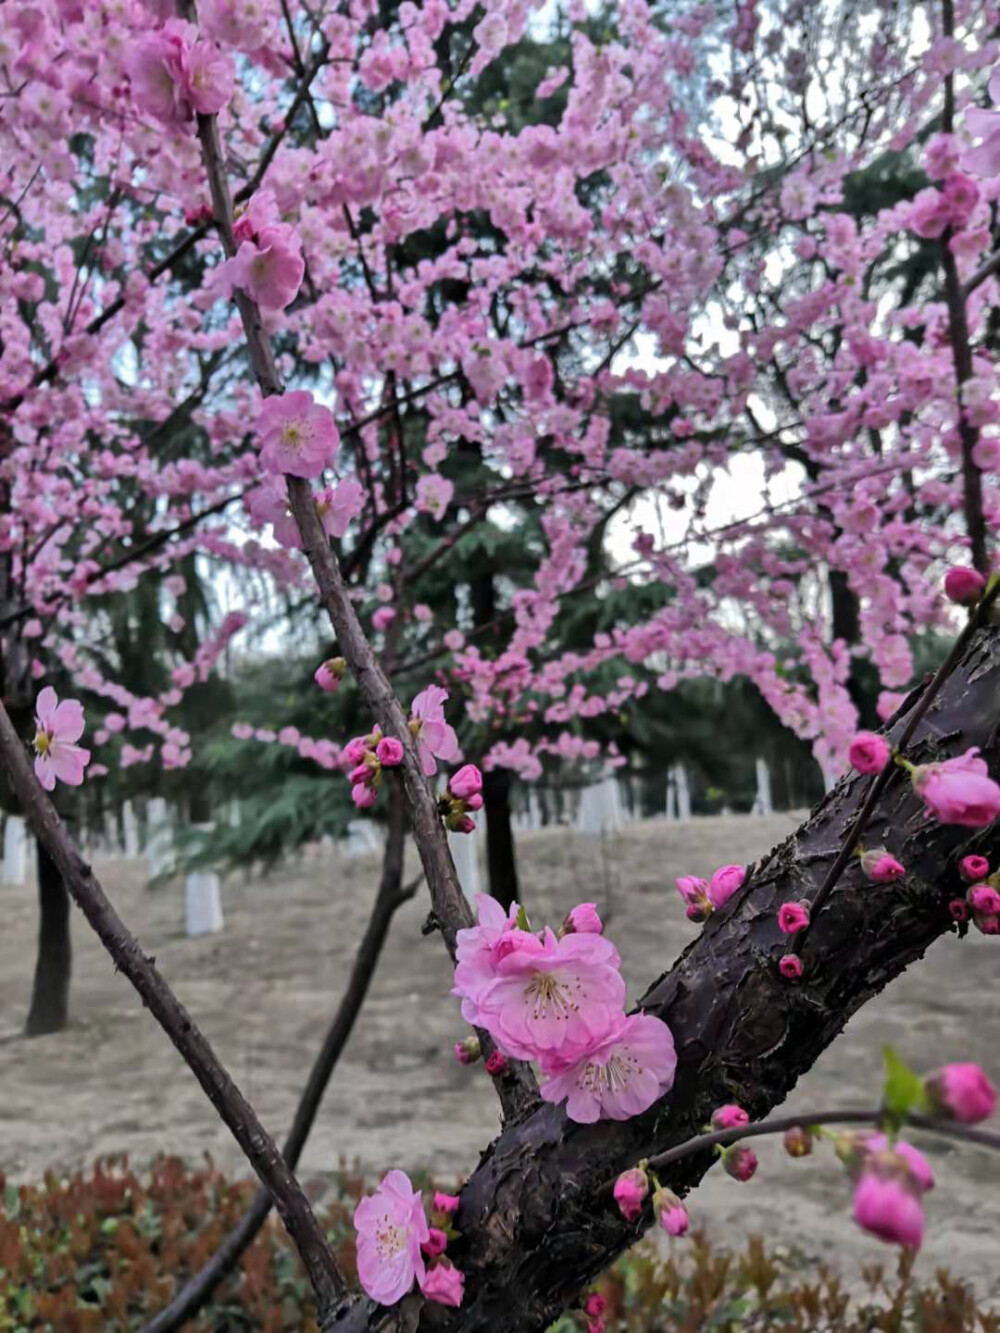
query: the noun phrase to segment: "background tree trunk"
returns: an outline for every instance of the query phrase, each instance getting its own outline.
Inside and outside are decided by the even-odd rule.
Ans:
[[[423,1306],[417,1296],[386,1312],[363,1300],[326,1326],[323,1333],[408,1333],[428,1329],[459,1333],[541,1333],[616,1256],[637,1240],[652,1219],[649,1209],[636,1224],[626,1224],[613,1202],[611,1187],[620,1171],[697,1134],[722,1102],[739,1102],[756,1121],[780,1103],[857,1010],[954,926],[947,904],[962,887],[957,862],[972,850],[995,860],[1000,852],[1000,823],[978,832],[927,819],[906,775],[894,775],[873,813],[864,844],[883,845],[907,867],[906,878],[888,886],[866,882],[855,859],[822,912],[817,915],[802,951],[805,974],[799,983],[785,982],[776,969],[787,943],[776,925],[779,904],[815,894],[868,790],[870,780],[853,773],[841,780],[802,827],[748,874],[747,886],[713,917],[675,963],[646,993],[639,1007],[669,1022],[679,1058],[672,1092],[643,1115],[622,1123],[572,1124],[559,1107],[543,1106],[496,1139],[463,1190],[456,1225],[462,1237],[448,1252],[466,1275],[466,1298],[460,1311]],[[1000,765],[1000,632],[990,629],[979,632],[921,724],[909,749],[913,761],[930,762],[979,746],[995,774]],[[707,1151],[659,1172],[662,1182],[682,1194],[695,1186],[717,1158]],[[895,740],[918,694],[913,692],[887,731]]]
[[[39,842],[37,849],[39,920],[38,947],[31,1002],[25,1026],[26,1036],[41,1036],[62,1030],[67,1025],[72,962],[70,923],[70,899],[58,869],[46,850]]]
[[[507,909],[519,897],[519,889],[510,800],[511,776],[507,769],[494,769],[483,774],[483,792],[486,821],[489,893]]]

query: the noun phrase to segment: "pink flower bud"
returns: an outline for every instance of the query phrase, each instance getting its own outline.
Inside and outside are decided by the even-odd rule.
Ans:
[[[962,1123],[972,1124],[988,1118],[994,1113],[997,1103],[997,1091],[983,1070],[975,1063],[954,1063],[945,1066],[925,1080],[925,1090],[937,1114]]]
[[[319,687],[326,692],[334,692],[339,686],[346,672],[346,660],[340,656],[323,662],[314,673],[314,680]]]
[[[786,934],[794,934],[808,927],[810,920],[808,904],[794,902],[792,903],[785,903],[779,908],[778,917],[779,929]]]
[[[713,908],[718,910],[734,895],[744,882],[746,873],[745,867],[737,865],[727,865],[715,871],[711,878],[708,888],[708,897]]]
[[[976,914],[973,919],[973,923],[982,934],[989,936],[995,936],[1000,935],[1000,915],[982,915]]]
[[[891,882],[900,878],[906,873],[903,865],[883,848],[877,848],[864,852],[860,858],[862,869],[867,878],[877,883]]]
[[[361,763],[364,759],[367,749],[364,738],[358,737],[348,742],[343,751],[343,759],[345,766],[349,763],[350,765],[355,766]]]
[[[749,1115],[743,1108],[736,1104],[726,1104],[719,1107],[712,1113],[711,1120],[712,1127],[717,1130],[723,1130],[746,1126],[750,1121]]]
[[[481,1055],[480,1043],[477,1037],[471,1036],[463,1041],[455,1044],[453,1049],[456,1060],[463,1065],[468,1065],[478,1060]]]
[[[686,1209],[678,1196],[668,1189],[659,1187],[653,1195],[653,1206],[659,1225],[671,1237],[680,1237],[686,1234],[689,1226],[689,1217]]]
[[[421,1250],[430,1257],[437,1257],[445,1252],[447,1245],[447,1236],[445,1232],[437,1228],[431,1227],[428,1234],[428,1239],[421,1244]]]
[[[751,1179],[757,1170],[758,1160],[755,1154],[751,1149],[739,1144],[734,1144],[724,1150],[722,1154],[723,1169],[735,1180],[745,1183]]]
[[[448,787],[453,797],[462,800],[466,800],[470,797],[482,793],[483,777],[478,767],[473,764],[466,764],[455,773],[449,780]]]
[[[397,738],[385,736],[379,741],[376,750],[376,755],[381,764],[385,767],[391,767],[399,765],[402,761],[404,752],[402,743]]]
[[[352,785],[367,784],[372,782],[376,776],[376,772],[375,768],[367,763],[361,763],[354,768],[349,775],[349,780]]]
[[[704,922],[707,918],[708,912],[705,908],[692,904],[687,907],[685,913],[686,917],[692,921],[698,923]],[[710,903],[708,907],[710,911]]]
[[[883,1174],[870,1169],[861,1174],[854,1195],[854,1219],[859,1226],[886,1242],[919,1248],[923,1232],[923,1209],[919,1198],[907,1180],[895,1174]]]
[[[562,933],[603,934],[603,924],[594,903],[582,903],[573,908],[567,915],[564,921],[562,929]]]
[[[605,1297],[599,1293],[595,1292],[589,1295],[584,1303],[583,1310],[586,1315],[591,1318],[600,1318],[604,1313],[607,1307],[607,1301]]]
[[[982,574],[973,569],[964,567],[953,567],[945,574],[944,585],[945,595],[952,601],[960,605],[969,606],[975,605],[980,599],[986,587],[986,581]]]
[[[793,1158],[800,1158],[811,1154],[813,1145],[812,1135],[806,1127],[795,1126],[785,1132],[783,1142],[786,1153]]]
[[[649,1180],[645,1171],[640,1168],[633,1168],[620,1174],[614,1186],[614,1197],[622,1214],[628,1222],[632,1222],[641,1214],[643,1202],[649,1191]]]
[[[364,809],[372,807],[377,799],[377,789],[373,786],[359,783],[352,785],[351,796],[357,808]]]
[[[949,911],[953,919],[957,922],[963,922],[967,920],[969,915],[968,906],[964,899],[954,899],[949,904]]]
[[[491,1076],[497,1076],[503,1074],[507,1068],[507,1061],[502,1052],[495,1049],[485,1062],[486,1072]]]
[[[960,875],[969,883],[976,883],[985,880],[990,872],[989,862],[985,857],[978,855],[970,855],[963,858],[960,864]]]
[[[482,795],[478,794],[474,794],[463,800],[467,810],[472,811],[477,811],[483,808],[484,802]]]
[[[858,732],[851,742],[848,751],[849,763],[861,774],[877,774],[885,768],[891,757],[891,746],[884,736],[868,731]]]
[[[975,912],[985,915],[995,915],[1000,914],[1000,893],[990,885],[986,883],[972,885],[967,891],[966,900]]]
[[[785,954],[779,961],[778,967],[781,975],[788,980],[797,980],[803,975],[803,965],[801,960],[796,954]]]
[[[683,876],[676,879],[676,887],[684,902],[690,906],[700,907],[704,905],[710,906],[708,895],[709,884],[706,880],[693,876]]]
[[[977,747],[972,747],[963,754],[944,761],[916,767],[911,774],[912,785],[924,801],[928,811],[942,823],[979,828],[991,823],[1000,813],[1000,786],[989,777],[986,761],[979,757]]]
[[[435,1211],[446,1214],[450,1216],[455,1214],[459,1207],[460,1201],[459,1196],[454,1196],[446,1194],[440,1191],[436,1191],[433,1196],[432,1206]]]

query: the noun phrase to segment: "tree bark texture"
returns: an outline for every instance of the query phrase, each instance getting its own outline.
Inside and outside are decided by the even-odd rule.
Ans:
[[[424,1304],[414,1295],[389,1311],[362,1300],[326,1325],[323,1333],[399,1333],[430,1329],[466,1333],[541,1333],[591,1280],[650,1226],[651,1212],[632,1225],[623,1221],[610,1192],[618,1172],[697,1135],[720,1103],[738,1102],[758,1121],[777,1105],[841,1031],[852,1014],[921,956],[938,937],[955,928],[947,904],[960,890],[958,861],[972,850],[994,859],[1000,851],[1000,826],[974,831],[927,819],[906,775],[899,771],[888,784],[863,837],[865,846],[883,845],[907,867],[906,879],[885,885],[868,882],[854,860],[812,925],[802,953],[806,973],[798,984],[781,979],[776,967],[787,941],[777,928],[777,910],[783,902],[814,897],[873,779],[853,774],[842,779],[798,831],[749,871],[746,886],[709,921],[672,967],[650,986],[639,1007],[667,1021],[679,1054],[673,1090],[645,1114],[624,1123],[573,1124],[558,1107],[545,1106],[507,1130],[491,1145],[463,1190],[456,1224],[463,1236],[448,1252],[466,1276],[465,1301],[459,1311]],[[1000,631],[979,630],[917,731],[907,757],[927,763],[979,746],[995,775],[1000,769]],[[710,1151],[686,1158],[660,1173],[662,1182],[682,1194],[695,1187],[716,1158]],[[887,730],[891,739],[899,735],[920,692],[912,693]],[[678,910],[665,884],[663,911]]]
[[[42,844],[37,843],[37,860],[39,917],[38,947],[30,1007],[25,1026],[25,1034],[32,1037],[50,1034],[61,1030],[67,1025],[72,962],[70,919],[70,898],[58,867]]]

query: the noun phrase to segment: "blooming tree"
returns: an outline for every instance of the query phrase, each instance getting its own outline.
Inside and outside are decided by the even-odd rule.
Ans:
[[[657,1175],[651,1204],[671,1235],[686,1229],[683,1193],[708,1165],[687,1141],[711,1120],[727,1172],[746,1181],[757,1159],[741,1141],[859,1006],[955,923],[996,934],[997,658],[989,536],[997,515],[993,204],[1000,186],[992,14],[972,3],[915,8],[902,40],[890,12],[868,26],[845,14],[840,29],[784,0],[665,12],[643,0],[598,10],[495,3],[341,4],[44,0],[0,9],[9,163],[2,220],[0,537],[4,691],[23,734],[0,716],[0,750],[46,855],[203,1083],[280,1208],[314,1285],[323,1330],[414,1326],[343,1298],[343,1279],[291,1170],[78,859],[41,788],[102,781],[112,762],[185,769],[198,747],[174,712],[231,641],[266,622],[275,596],[300,598],[326,616],[333,650],[316,653],[314,696],[350,690],[366,731],[355,739],[238,727],[248,747],[276,741],[347,779],[355,807],[390,806],[397,881],[404,821],[414,837],[463,1010],[500,1096],[506,1130],[457,1198],[430,1211],[395,1169],[358,1212],[360,1277],[373,1303],[435,1302],[438,1327],[542,1329],[652,1217],[639,1176]],[[533,781],[553,759],[619,762],[613,731],[594,737],[593,723],[696,678],[749,679],[783,725],[810,742],[833,791],[796,836],[763,864],[677,885],[703,937],[628,1013],[615,949],[585,904],[556,932],[487,902],[476,925],[457,884],[444,829],[469,831],[496,771]],[[107,599],[155,577],[164,618],[183,621],[181,561],[194,557],[237,579],[243,601],[172,666],[169,688],[137,695],[100,650]],[[896,1133],[908,1117],[992,1109],[959,1065],[887,1107],[876,1136],[846,1144],[860,1225],[894,1241],[918,1242],[928,1174]],[[513,532],[525,549],[515,577],[489,566],[463,578],[463,552],[486,532]],[[725,478],[755,467],[761,503],[720,521],[710,516]],[[921,688],[913,648],[921,633],[955,633],[970,619],[932,681]],[[567,649],[564,614],[577,595],[609,613]],[[456,588],[449,616],[421,599],[431,569]],[[79,700],[58,701],[49,677],[94,701],[86,741]],[[34,737],[36,783],[19,747]],[[869,718],[860,673],[877,682]]]

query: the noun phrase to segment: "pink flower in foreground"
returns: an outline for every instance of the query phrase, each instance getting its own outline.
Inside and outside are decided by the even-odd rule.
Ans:
[[[721,1130],[741,1127],[749,1124],[749,1116],[745,1109],[736,1104],[726,1104],[719,1107],[712,1113],[711,1124],[714,1129]]]
[[[746,872],[745,867],[737,865],[726,865],[715,871],[711,878],[708,888],[708,897],[714,909],[718,910],[733,896],[744,883]]]
[[[653,1195],[653,1205],[660,1227],[671,1237],[681,1237],[687,1234],[689,1223],[688,1212],[678,1196],[668,1189],[660,1188]]]
[[[394,737],[383,737],[379,740],[376,750],[376,755],[380,763],[385,767],[398,766],[402,761],[404,753],[402,743]]]
[[[938,1113],[961,1123],[976,1123],[990,1117],[995,1111],[997,1104],[997,1091],[983,1070],[976,1063],[954,1063],[945,1066],[925,1080],[925,1088],[932,1103]]]
[[[808,905],[801,903],[794,902],[781,904],[778,914],[778,921],[779,929],[785,934],[794,934],[808,927],[810,920]]]
[[[191,39],[195,31],[193,26],[176,19],[169,19],[161,29],[142,38],[126,56],[126,69],[130,79],[132,98],[141,110],[166,124],[181,124],[192,118],[193,113],[186,86],[186,65]]]
[[[864,1171],[855,1189],[853,1214],[855,1222],[865,1230],[886,1242],[904,1245],[917,1250],[921,1245],[923,1232],[923,1209],[920,1200],[905,1180],[894,1174],[884,1175],[871,1171]]]
[[[739,1144],[732,1144],[722,1152],[721,1158],[724,1170],[734,1179],[744,1183],[750,1180],[756,1172],[758,1165],[758,1160],[755,1153],[751,1149]]]
[[[394,1305],[409,1292],[415,1278],[422,1283],[426,1272],[421,1247],[430,1235],[420,1192],[414,1192],[410,1180],[403,1171],[393,1170],[386,1175],[374,1195],[360,1201],[354,1215],[354,1225],[357,1232],[357,1267],[361,1285],[372,1299],[383,1305]]]
[[[85,725],[83,705],[77,700],[67,699],[60,703],[55,690],[49,685],[39,693],[36,703],[36,732],[33,743],[36,754],[34,765],[35,776],[46,791],[53,791],[58,780],[74,787],[82,784],[86,767],[90,760],[90,751],[75,744],[83,734]]]
[[[290,391],[282,395],[271,396],[265,399],[257,420],[257,434],[261,443],[261,464],[271,473],[283,473],[304,478],[318,477],[334,457],[339,446],[339,437],[332,413],[314,400],[309,391]]]
[[[594,903],[581,903],[571,909],[564,920],[562,929],[563,933],[603,934],[603,924]]]
[[[341,657],[336,657],[321,663],[314,674],[314,682],[325,692],[333,693],[338,688],[346,673],[346,661]]]
[[[218,294],[228,294],[234,286],[241,288],[264,310],[281,310],[288,306],[298,293],[305,271],[300,239],[294,228],[284,223],[277,222],[260,228],[253,239],[243,239],[235,256],[221,263],[210,277]]]
[[[543,1100],[558,1103],[566,1099],[566,1116],[578,1123],[592,1123],[600,1119],[625,1120],[642,1113],[669,1090],[673,1083],[676,1061],[673,1039],[668,1026],[655,1016],[639,1013],[621,1019],[607,1034],[572,1065],[551,1057],[543,1061],[543,1067],[549,1076],[539,1089]],[[595,936],[566,936],[570,940],[595,940]]]
[[[630,1222],[634,1221],[641,1215],[643,1203],[649,1191],[649,1179],[645,1171],[637,1167],[622,1172],[616,1181],[613,1192],[615,1200],[624,1218]]]
[[[986,586],[986,580],[977,570],[964,567],[953,567],[947,571],[944,581],[944,590],[948,599],[960,605],[968,606],[975,605],[981,598]]]
[[[900,878],[906,874],[904,866],[883,848],[867,850],[861,855],[860,860],[863,872],[872,882],[881,883],[890,882]]]
[[[443,707],[449,696],[447,691],[432,684],[419,693],[413,701],[410,728],[416,742],[424,775],[433,776],[437,771],[436,758],[446,762],[455,758],[458,753],[458,742],[453,728],[445,722]]]
[[[802,977],[804,968],[801,960],[796,954],[785,954],[779,961],[778,967],[781,975],[787,980],[796,980]]]
[[[1000,893],[988,883],[971,885],[966,894],[966,900],[973,910],[981,914],[992,915],[1000,914]]]
[[[942,823],[973,827],[982,827],[992,822],[1000,812],[1000,786],[989,777],[986,761],[978,757],[978,747],[972,747],[962,755],[945,761],[916,767],[911,774],[914,788],[923,799],[929,813],[934,814]]]
[[[990,866],[988,861],[985,857],[978,855],[970,855],[963,858],[960,864],[960,875],[969,883],[975,883],[985,880],[990,872]]]
[[[447,1263],[439,1263],[427,1271],[420,1281],[421,1292],[429,1301],[452,1307],[460,1307],[464,1296],[464,1276],[460,1270]]]
[[[343,537],[351,523],[364,509],[364,492],[360,483],[352,479],[347,479],[334,486],[328,486],[320,493],[314,496],[317,512],[327,535],[339,538]]]
[[[852,739],[848,751],[848,758],[851,765],[861,774],[875,774],[882,771],[891,758],[891,745],[882,735],[867,731],[861,731]]]
[[[528,932],[517,929],[518,908],[515,902],[507,913],[498,902],[488,895],[478,894],[475,899],[478,912],[478,925],[458,931],[456,937],[456,965],[453,993],[462,997],[461,1013],[466,1022],[484,1027],[485,1021],[479,1010],[479,1000],[496,978],[496,967],[502,957],[525,942],[534,939]]]
[[[482,773],[476,765],[468,764],[461,768],[449,778],[448,787],[453,796],[461,800],[466,801],[471,797],[478,795],[482,792],[483,784]]]
[[[605,1039],[622,1013],[626,988],[617,968],[620,960],[614,946],[600,935],[574,934],[558,939],[549,929],[542,940],[523,931],[511,932],[509,948],[493,961],[494,976],[478,997],[478,1009],[482,1022],[506,1052],[519,1059],[559,1060],[568,1064]],[[496,953],[502,952],[507,941],[499,942]]]

